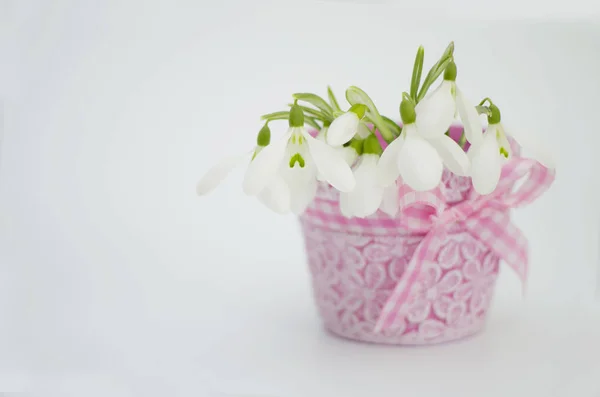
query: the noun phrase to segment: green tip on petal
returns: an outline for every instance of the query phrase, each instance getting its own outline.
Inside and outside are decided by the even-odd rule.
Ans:
[[[445,69],[444,74],[444,80],[453,81],[457,80],[456,79],[457,73],[457,67],[454,61],[450,61],[452,62],[449,62]]]
[[[353,148],[357,155],[361,155],[363,153],[364,143],[364,139],[358,139],[354,138],[342,146],[347,147]]]
[[[400,114],[404,125],[411,124],[415,122],[416,120],[416,115],[415,108],[412,102],[406,99],[401,100],[400,109]]]
[[[366,154],[372,154],[381,155],[383,151],[377,137],[373,134],[372,134],[363,140],[363,153]]]
[[[289,165],[290,168],[293,168],[297,162],[301,168],[304,168],[305,164],[305,161],[303,157],[298,153],[296,153],[290,158]]]
[[[496,105],[492,104],[490,104],[489,108],[490,114],[488,117],[488,123],[491,124],[496,124],[500,123],[501,119],[501,114],[499,109]]]
[[[261,129],[258,133],[256,143],[257,141],[257,146],[262,147],[268,146],[270,142],[271,135],[270,128],[269,129],[267,122]]]
[[[358,117],[359,119],[363,119],[367,110],[367,106],[362,104],[355,104],[348,110],[351,112],[355,113]]]
[[[302,109],[299,105],[296,104],[292,105],[292,106],[290,110],[289,121],[289,126],[292,127],[303,127],[304,125],[304,113]]]

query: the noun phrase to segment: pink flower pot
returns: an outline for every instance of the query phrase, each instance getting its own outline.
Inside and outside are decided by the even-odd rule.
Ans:
[[[325,327],[335,335],[360,341],[386,344],[423,345],[452,341],[475,334],[483,328],[494,290],[499,268],[499,258],[458,223],[452,226],[439,246],[436,263],[428,263],[407,303],[408,311],[405,319],[378,333],[373,331],[386,301],[390,296],[424,235],[412,233],[400,225],[399,221],[380,211],[365,219],[344,217],[339,210],[339,192],[323,182],[319,187],[317,195],[305,213],[300,216],[316,304]],[[472,188],[470,178],[457,176],[446,170],[442,182],[442,193],[449,206],[457,205],[467,198]],[[454,140],[459,138],[462,128],[454,125],[451,131]]]
[[[374,332],[375,324],[387,299],[398,282],[415,249],[423,238],[424,234],[413,234],[400,226],[397,220],[380,211],[365,219],[343,217],[339,208],[339,193],[326,184],[322,184],[314,201],[300,218],[303,232],[314,294],[319,313],[327,329],[336,335],[360,341],[386,344],[419,345],[452,341],[474,334],[482,329],[493,294],[499,267],[499,259],[474,237],[459,226],[453,227],[441,243],[436,262],[425,267],[417,289],[409,298],[407,319],[378,333]],[[446,201],[452,204],[463,200],[471,188],[470,179],[445,172],[443,180],[443,190]]]

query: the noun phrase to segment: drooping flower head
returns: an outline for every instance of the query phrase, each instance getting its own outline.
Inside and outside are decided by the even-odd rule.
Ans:
[[[288,131],[281,139],[263,149],[250,164],[243,183],[244,192],[249,195],[257,195],[271,181],[278,176],[282,177],[287,184],[290,191],[291,211],[297,214],[303,212],[315,196],[317,187],[317,174],[320,173],[327,182],[337,189],[343,192],[352,190],[355,186],[355,179],[349,166],[334,148],[311,136],[304,127],[304,112],[295,104],[290,110]]]
[[[533,158],[548,168],[554,168],[553,161],[545,150],[526,136],[520,135],[508,134],[502,122],[500,109],[491,102],[488,108],[488,126],[485,133],[477,132],[467,135],[467,139],[471,145],[468,153],[471,163],[471,169],[470,174],[474,188],[479,194],[486,195],[494,191],[500,179],[503,165],[513,156],[513,151],[509,140],[509,136],[524,149],[531,150]]]
[[[420,191],[430,190],[439,185],[445,164],[453,172],[460,175],[466,175],[469,168],[469,162],[465,153],[459,145],[438,125],[434,132],[430,129],[423,133],[418,122],[420,115],[412,102],[408,99],[403,99],[400,106],[400,112],[403,123],[402,134],[391,143],[384,152],[379,163],[380,182],[385,186],[389,186],[397,180],[398,176],[402,176],[402,181],[415,190]]]
[[[396,121],[381,115],[373,100],[359,87],[351,86],[344,93],[349,106],[344,112],[330,87],[328,87],[328,102],[314,93],[295,93],[289,110],[270,113],[261,117],[266,122],[258,135],[256,145],[248,152],[225,159],[207,172],[197,186],[198,195],[205,195],[214,189],[236,165],[249,162],[242,188],[246,194],[257,197],[263,204],[279,213],[302,213],[316,196],[318,182],[327,183],[340,192],[340,210],[346,217],[367,217],[381,210],[394,217],[398,209],[398,190],[403,183],[417,191],[426,191],[436,188],[440,184],[444,167],[458,176],[470,176],[475,190],[481,194],[488,194],[494,191],[500,178],[503,164],[511,159],[512,153],[509,138],[497,107],[488,97],[474,107],[456,83],[458,71],[454,56],[454,43],[450,44],[422,80],[424,48],[419,46],[415,60],[409,92],[403,92],[399,106],[402,128]],[[553,163],[539,145],[531,144],[529,137],[510,135],[521,147],[532,151],[533,158],[549,168]],[[286,120],[290,126],[282,138],[271,142],[271,133],[268,123],[275,120]],[[450,127],[458,118],[463,123],[464,131],[458,142],[450,137]],[[480,114],[488,116],[488,128],[483,132]],[[307,124],[319,132],[313,137],[306,129]],[[441,77],[442,81],[432,92],[428,90]],[[471,144],[467,154],[464,147],[467,141]]]
[[[201,196],[207,195],[220,185],[233,169],[245,162],[249,162],[257,156],[265,147],[269,145],[271,133],[267,123],[266,122],[257,135],[256,146],[251,150],[238,155],[231,156],[224,159],[209,169],[200,180],[196,187],[197,194]],[[283,214],[289,212],[290,204],[289,190],[284,180],[281,177],[277,176],[266,184],[257,194],[259,201],[272,210],[278,213]]]
[[[380,184],[377,175],[378,165],[382,151],[381,145],[375,135],[371,134],[362,141],[362,153],[357,165],[354,169],[354,173],[356,181],[356,187],[352,192],[340,193],[340,209],[343,215],[347,217],[366,217],[375,213],[379,208],[391,216],[395,215],[398,209],[398,189],[395,184],[385,187]]]

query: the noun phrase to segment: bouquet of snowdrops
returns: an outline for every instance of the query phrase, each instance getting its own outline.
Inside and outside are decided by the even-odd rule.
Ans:
[[[511,158],[511,148],[506,130],[503,126],[499,107],[489,98],[485,98],[476,105],[469,101],[456,82],[458,71],[454,56],[454,43],[450,44],[422,81],[424,49],[420,46],[415,57],[410,90],[402,93],[399,108],[401,125],[380,114],[372,99],[360,88],[351,85],[344,94],[349,105],[344,106],[337,100],[332,90],[328,87],[328,101],[312,93],[295,93],[288,110],[264,115],[265,124],[258,133],[255,147],[244,154],[227,158],[210,169],[198,183],[197,193],[202,196],[213,190],[236,165],[249,162],[243,183],[243,190],[247,195],[256,196],[265,205],[276,212],[301,214],[315,197],[319,182],[327,182],[340,192],[340,210],[346,217],[367,217],[380,209],[391,216],[395,216],[398,210],[398,186],[405,183],[415,191],[427,191],[435,188],[440,184],[444,167],[459,176],[471,176],[473,186],[477,193],[484,195],[492,193],[499,181],[503,164]],[[289,127],[282,137],[272,141],[269,124],[277,120],[288,120]],[[464,129],[458,142],[450,137],[449,129],[459,118]],[[430,88],[441,76],[443,80],[432,92]],[[484,133],[481,117],[487,117],[488,125]],[[522,143],[518,136],[510,135],[518,143]],[[309,132],[307,126],[312,127],[317,134]],[[464,150],[468,141],[470,149]]]

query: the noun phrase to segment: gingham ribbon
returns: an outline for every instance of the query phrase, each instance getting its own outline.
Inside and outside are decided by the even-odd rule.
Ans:
[[[419,279],[423,264],[429,261],[435,262],[439,245],[452,224],[460,222],[464,228],[510,266],[517,274],[525,286],[528,259],[527,240],[519,229],[510,222],[509,210],[527,205],[535,200],[550,187],[555,177],[555,172],[530,159],[514,157],[503,168],[500,181],[494,193],[484,196],[474,193],[465,201],[453,207],[448,208],[439,189],[427,192],[416,192],[404,185],[400,189],[400,219],[403,227],[417,233],[427,233],[417,248],[393,292],[384,306],[375,328],[376,333],[395,324],[406,316],[406,303]],[[522,177],[523,183],[513,190]]]

